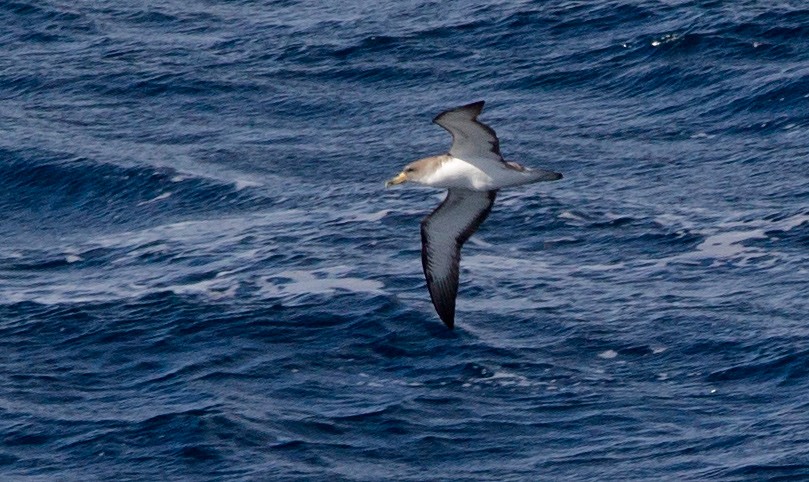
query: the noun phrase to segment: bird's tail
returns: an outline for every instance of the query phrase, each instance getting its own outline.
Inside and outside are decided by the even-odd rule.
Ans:
[[[549,181],[553,181],[558,180],[563,178],[563,175],[560,173],[548,170],[542,169],[533,169],[527,168],[526,173],[532,175],[534,182]]]

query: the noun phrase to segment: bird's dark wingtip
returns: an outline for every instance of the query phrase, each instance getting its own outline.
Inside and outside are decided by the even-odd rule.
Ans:
[[[460,106],[443,111],[437,115],[433,118],[432,122],[438,123],[444,115],[453,112],[465,110],[472,110],[473,114],[473,119],[477,117],[482,111],[485,104],[484,100],[474,102],[470,103]]]
[[[454,307],[443,306],[437,305],[434,303],[437,313],[442,322],[451,330],[454,328],[454,320],[455,312]]]

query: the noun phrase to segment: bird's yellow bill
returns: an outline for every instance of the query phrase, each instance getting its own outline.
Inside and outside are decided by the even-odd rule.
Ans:
[[[385,183],[385,188],[395,185],[403,183],[407,181],[407,177],[405,173],[403,172],[393,178],[389,180]]]

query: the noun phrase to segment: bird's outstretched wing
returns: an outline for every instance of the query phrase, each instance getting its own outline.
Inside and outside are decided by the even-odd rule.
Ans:
[[[494,130],[489,126],[478,121],[477,118],[484,106],[484,101],[480,101],[445,111],[434,118],[433,122],[450,132],[453,138],[453,142],[449,150],[449,154],[486,170],[484,165],[494,163],[500,164],[505,163],[500,152],[499,140]]]
[[[422,261],[424,273],[433,304],[440,318],[451,330],[454,326],[454,318],[459,279],[460,250],[465,241],[473,234],[490,213],[496,196],[496,191],[475,191],[463,189],[450,189],[444,201],[429,215],[421,222],[422,252]]]

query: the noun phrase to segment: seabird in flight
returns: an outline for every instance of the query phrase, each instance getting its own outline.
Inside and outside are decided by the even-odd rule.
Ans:
[[[386,187],[408,181],[433,187],[449,189],[447,195],[441,204],[421,222],[422,263],[428,289],[434,306],[440,318],[451,330],[454,326],[455,307],[459,281],[460,248],[490,214],[498,189],[543,181],[554,181],[562,178],[562,174],[544,169],[532,169],[504,159],[500,153],[499,142],[494,129],[476,119],[484,107],[484,100],[441,112],[432,121],[451,133],[453,141],[448,153],[421,159],[407,165],[397,176],[386,182]]]

